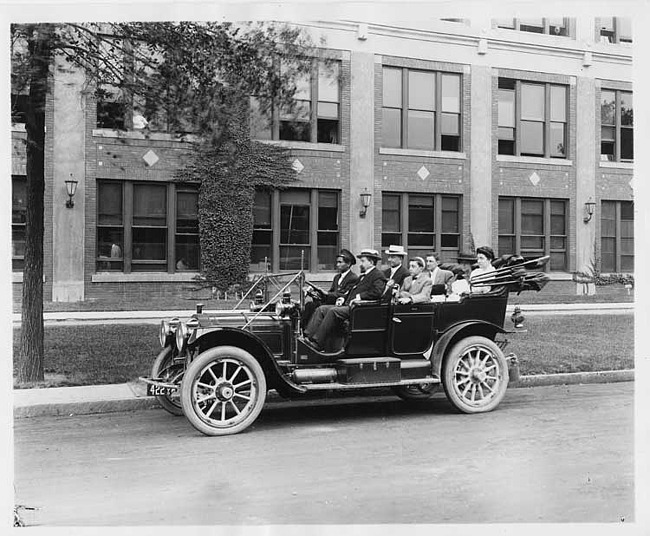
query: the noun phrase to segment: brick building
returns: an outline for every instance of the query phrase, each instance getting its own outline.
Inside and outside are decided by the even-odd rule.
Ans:
[[[298,269],[302,253],[312,281],[331,280],[335,254],[340,247],[385,249],[389,244],[403,244],[413,255],[435,250],[451,261],[472,245],[490,245],[499,253],[519,253],[525,256],[551,255],[550,272],[553,279],[566,279],[595,260],[603,273],[634,271],[632,44],[630,19],[584,17],[575,19],[462,19],[432,20],[406,26],[341,21],[300,24],[316,38],[325,37],[328,57],[336,58],[335,66],[327,68],[315,57],[311,79],[302,81],[297,97],[302,113],[289,118],[275,112],[268,128],[253,128],[256,139],[289,147],[299,181],[290,191],[257,194],[251,271]],[[111,102],[98,102],[83,89],[82,74],[57,71],[46,115],[45,300],[63,301],[181,294],[198,269],[197,189],[170,180],[188,152],[183,138],[150,121],[150,134],[110,121]],[[14,297],[19,300],[24,239],[25,133],[18,114],[12,131],[13,234]],[[72,174],[79,182],[73,208],[66,207],[65,181]]]

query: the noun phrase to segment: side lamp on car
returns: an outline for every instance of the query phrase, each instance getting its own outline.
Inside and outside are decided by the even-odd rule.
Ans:
[[[175,340],[178,351],[181,352],[185,343],[186,336],[188,332],[186,325],[184,323],[180,322],[176,330],[175,336]]]
[[[159,341],[162,348],[166,346],[167,337],[171,334],[171,330],[170,323],[165,320],[163,320],[160,325],[159,336]]]

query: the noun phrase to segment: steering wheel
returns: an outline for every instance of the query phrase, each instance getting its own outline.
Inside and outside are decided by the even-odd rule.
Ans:
[[[319,288],[313,284],[308,281],[305,281],[305,285],[309,287],[309,289],[305,291],[307,295],[314,299],[323,300],[326,294]]]

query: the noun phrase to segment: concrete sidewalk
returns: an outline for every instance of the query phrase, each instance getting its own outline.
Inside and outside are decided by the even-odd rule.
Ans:
[[[63,325],[67,323],[103,323],[107,322],[118,323],[158,323],[163,319],[178,317],[182,319],[187,319],[196,311],[192,309],[184,310],[112,311],[78,311],[48,312],[44,313],[44,320],[47,325]],[[523,314],[611,314],[634,313],[635,303],[576,303],[574,304],[519,304]],[[13,312],[12,317],[13,325],[19,325],[21,321],[21,315]],[[507,314],[511,314],[516,306],[510,303],[507,308]],[[205,312],[209,312],[213,310],[206,307]]]
[[[66,416],[140,410],[160,407],[155,398],[146,396],[145,384],[140,381],[124,384],[33,389],[14,389],[14,418],[21,418],[47,416]],[[608,383],[634,380],[634,370],[620,370],[585,373],[575,373],[527,376],[522,376],[518,382],[509,387],[516,388],[585,383]],[[284,401],[275,391],[270,391],[267,396],[267,405]],[[393,396],[386,388],[383,392],[388,396]],[[373,394],[377,394],[379,390],[375,389]],[[330,394],[329,398],[338,396]]]

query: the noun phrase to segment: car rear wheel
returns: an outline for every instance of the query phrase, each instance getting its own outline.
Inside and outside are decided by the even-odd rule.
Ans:
[[[174,364],[172,358],[172,348],[169,346],[161,350],[153,364],[151,373],[151,377],[161,379],[165,382],[179,384],[182,378],[184,369],[182,364]],[[158,403],[169,413],[176,416],[183,416],[183,411],[180,399],[180,384],[179,388],[173,395],[162,395],[156,396]]]
[[[446,356],[443,366],[443,385],[448,399],[458,410],[464,413],[478,413],[490,411],[497,407],[505,395],[509,379],[507,362],[501,350],[493,341],[481,336],[472,336],[461,340],[453,346]]]
[[[398,386],[392,388],[393,393],[404,400],[408,401],[419,400],[425,400],[431,398],[434,393],[438,390],[440,384],[432,383],[426,383],[426,384]]]
[[[229,346],[224,346],[210,349],[200,354],[189,366],[184,376],[181,389],[181,400],[184,413],[192,425],[201,432],[210,436],[230,435],[243,431],[255,421],[261,411],[266,399],[266,380],[261,366],[251,354],[240,348]]]

